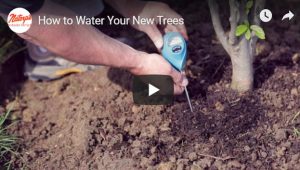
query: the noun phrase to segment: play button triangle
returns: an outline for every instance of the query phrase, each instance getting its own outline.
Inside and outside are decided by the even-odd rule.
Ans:
[[[159,91],[161,90],[151,84],[148,84],[148,95],[149,97],[158,92]]]

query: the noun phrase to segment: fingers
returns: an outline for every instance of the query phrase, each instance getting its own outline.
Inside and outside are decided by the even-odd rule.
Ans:
[[[176,70],[175,70],[173,67],[170,75],[173,79],[174,83],[181,86],[186,86],[188,85],[188,81],[184,73],[181,73]]]
[[[165,32],[177,32],[181,33],[185,40],[188,40],[188,36],[187,34],[186,27],[183,25],[167,25],[166,29],[165,27]]]
[[[177,27],[179,31],[183,36],[185,39],[186,40],[190,39],[188,37],[187,31],[185,25],[177,25]]]
[[[178,32],[182,34],[182,36],[186,39],[184,40],[188,40],[188,36],[186,28],[184,24],[185,23],[181,24],[171,25],[172,24],[167,25],[165,31],[168,32]],[[169,16],[171,18],[183,19],[183,17],[174,11],[173,10],[169,10],[169,13],[168,11],[166,15],[165,13],[165,16]]]
[[[179,95],[183,93],[184,91],[184,87],[176,85],[174,85],[174,95]]]
[[[176,71],[173,67],[170,75],[173,79],[174,83],[174,94],[177,95],[181,94],[184,90],[184,87],[188,85],[188,81],[184,73],[181,73],[177,71]]]
[[[156,25],[148,25],[150,26],[145,26],[145,28],[143,30],[149,37],[153,42],[155,45],[157,49],[161,49],[163,46],[163,38],[161,33],[157,27]]]

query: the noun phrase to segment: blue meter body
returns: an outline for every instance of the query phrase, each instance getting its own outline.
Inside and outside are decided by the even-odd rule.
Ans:
[[[162,52],[163,57],[175,68],[179,71],[182,71],[184,68],[186,63],[187,53],[187,47],[186,42],[182,35],[178,32],[169,32],[165,34],[163,39],[164,43],[163,47]]]

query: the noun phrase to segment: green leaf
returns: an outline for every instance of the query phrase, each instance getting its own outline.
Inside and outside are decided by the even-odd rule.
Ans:
[[[246,25],[239,25],[236,29],[235,35],[237,36],[241,36],[242,35],[248,30],[249,30],[249,27]]]
[[[254,32],[257,37],[264,40],[265,38],[265,33],[263,29],[259,26],[255,25],[251,25],[250,29]]]
[[[245,34],[245,38],[248,40],[250,40],[251,36],[251,33],[249,29],[248,29],[246,33]]]
[[[253,0],[249,0],[246,5],[246,9],[250,10],[253,6],[254,3]]]

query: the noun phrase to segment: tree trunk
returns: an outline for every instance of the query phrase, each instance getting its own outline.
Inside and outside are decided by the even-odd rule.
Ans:
[[[240,41],[239,45],[239,49],[238,49],[234,52],[230,54],[232,63],[232,71],[233,69],[231,88],[238,91],[239,92],[244,92],[249,91],[253,89],[254,76],[253,63],[253,54],[252,49],[250,45],[250,42],[245,39],[245,37]]]

